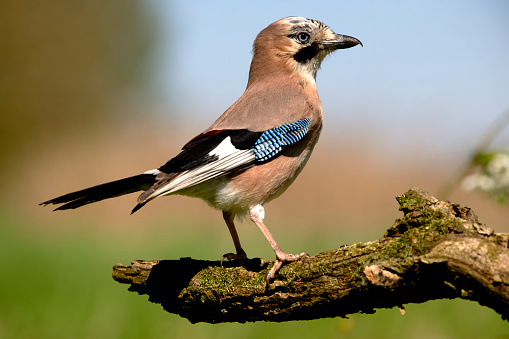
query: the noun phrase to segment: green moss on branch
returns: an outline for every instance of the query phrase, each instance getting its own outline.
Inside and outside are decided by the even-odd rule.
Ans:
[[[357,312],[372,313],[379,308],[390,308],[408,303],[418,303],[440,298],[461,298],[475,301],[492,308],[507,319],[509,315],[509,264],[508,235],[496,234],[479,222],[472,210],[446,201],[440,201],[419,189],[413,189],[396,198],[404,215],[392,225],[381,239],[363,244],[357,244],[323,252],[283,266],[268,289],[265,285],[265,277],[272,263],[262,259],[253,259],[240,262],[226,262],[222,268],[221,263],[189,259],[154,261],[134,260],[130,266],[118,265],[114,267],[114,280],[131,285],[130,290],[149,295],[149,300],[160,304],[169,312],[178,314],[194,322],[211,322],[282,321],[343,316]]]

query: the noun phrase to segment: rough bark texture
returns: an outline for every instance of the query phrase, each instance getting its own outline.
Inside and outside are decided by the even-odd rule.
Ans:
[[[421,303],[432,299],[459,298],[475,301],[493,309],[505,319],[509,319],[509,234],[497,234],[480,223],[472,210],[450,202],[440,201],[419,189],[413,189],[397,198],[404,216],[396,221],[379,240],[362,244],[355,244],[324,252],[283,266],[270,286],[266,287],[264,278],[273,262],[255,258],[242,262],[225,262],[222,268],[219,262],[184,258],[176,260],[133,261],[130,266],[118,264],[113,267],[113,278],[120,283],[131,284],[129,290],[149,295],[149,301],[161,304],[167,312],[178,314],[192,322],[210,322],[284,321],[344,316],[355,313],[374,313],[377,308],[403,307],[406,303]]]

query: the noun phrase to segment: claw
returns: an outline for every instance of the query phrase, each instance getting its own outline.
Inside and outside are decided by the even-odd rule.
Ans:
[[[269,271],[266,278],[266,283],[267,287],[269,286],[271,281],[275,278],[275,275],[280,268],[282,267],[283,263],[296,261],[304,257],[309,257],[309,255],[308,254],[304,252],[300,254],[288,254],[283,252],[279,252],[275,254],[277,258],[275,262],[271,269]]]
[[[234,260],[244,260],[248,259],[246,253],[244,252],[243,252],[235,254],[236,253],[227,253],[222,256],[220,262],[222,268],[223,262],[225,259],[229,261]]]

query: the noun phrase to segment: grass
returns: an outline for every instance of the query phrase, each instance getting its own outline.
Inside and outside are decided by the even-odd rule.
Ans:
[[[280,338],[365,338],[376,337],[407,338],[509,338],[509,325],[493,311],[474,303],[458,300],[435,301],[422,304],[406,305],[406,313],[403,317],[397,309],[381,310],[372,315],[356,314],[347,319],[327,319],[287,323],[211,324],[190,324],[187,320],[165,312],[160,306],[147,302],[147,298],[127,291],[127,286],[114,282],[111,277],[111,267],[118,262],[127,263],[132,259],[174,259],[186,256],[211,260],[232,247],[226,229],[218,222],[205,230],[196,225],[188,225],[174,229],[161,226],[151,227],[145,232],[103,230],[100,224],[90,229],[84,220],[75,223],[72,228],[55,227],[21,216],[14,217],[5,212],[0,217],[1,228],[0,253],[2,260],[0,276],[0,338],[234,338],[238,339],[268,336]],[[276,231],[285,243],[304,248],[311,253],[332,249],[337,239],[367,241],[365,234],[346,235],[335,229],[329,229],[327,237],[311,236],[304,232],[291,232],[283,227]],[[252,226],[250,231],[243,227],[240,232],[248,235],[244,241],[248,253],[256,251],[259,256],[271,257],[270,248]]]

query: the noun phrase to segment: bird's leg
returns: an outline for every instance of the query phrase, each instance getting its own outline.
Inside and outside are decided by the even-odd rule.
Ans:
[[[266,280],[268,286],[271,280],[275,278],[275,273],[279,270],[284,262],[290,262],[298,260],[303,257],[310,256],[304,252],[300,254],[289,254],[285,253],[280,249],[272,235],[268,229],[263,223],[264,215],[264,209],[262,205],[257,205],[249,210],[249,215],[251,220],[256,224],[270,244],[274,251],[276,255],[276,261],[273,267],[269,271]]]
[[[221,261],[221,266],[225,259],[229,260],[240,259],[247,259],[246,252],[242,249],[239,238],[234,223],[234,216],[229,212],[223,210],[223,217],[227,225],[233,240],[236,250],[236,254],[232,253],[227,253],[222,256]]]

